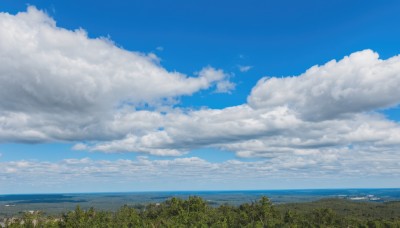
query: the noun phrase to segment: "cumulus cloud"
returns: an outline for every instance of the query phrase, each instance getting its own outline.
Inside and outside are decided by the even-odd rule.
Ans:
[[[298,76],[282,78],[268,77],[261,79],[253,89],[248,99],[249,105],[255,109],[264,108],[270,108],[285,105],[292,109],[300,114],[302,118],[309,120],[321,120],[339,118],[344,115],[349,114],[371,111],[384,108],[392,107],[400,103],[400,93],[397,91],[400,85],[400,56],[396,56],[386,60],[380,60],[378,54],[370,50],[366,50],[351,54],[339,61],[333,60],[321,66],[313,66],[304,73]]]
[[[289,114],[287,109],[283,108],[278,108],[267,113],[263,112],[255,111],[246,105],[242,105],[219,110],[215,110],[207,109],[187,112],[176,110],[174,112],[163,115],[159,115],[160,118],[159,125],[153,126],[153,130],[149,130],[140,134],[129,134],[125,138],[121,139],[98,143],[88,147],[90,150],[110,152],[115,151],[132,151],[134,147],[135,150],[142,151],[146,150],[153,154],[152,149],[160,152],[166,149],[174,149],[173,153],[165,153],[165,155],[179,155],[178,151],[182,154],[193,149],[221,145],[258,137],[265,135],[272,135],[289,128],[299,123],[295,116]]]
[[[16,15],[0,14],[1,53],[0,80],[2,87],[0,94],[2,100],[0,104],[2,109],[13,111],[53,111],[76,112],[97,109],[111,108],[115,106],[130,103],[137,104],[154,102],[166,98],[192,94],[202,89],[206,89],[219,81],[225,80],[225,75],[222,71],[207,67],[200,71],[197,77],[189,77],[177,72],[169,72],[156,63],[154,54],[148,55],[136,52],[130,52],[119,48],[104,38],[90,39],[84,30],[80,29],[72,31],[57,27],[55,21],[42,12],[33,7],[29,7],[27,12],[20,13]]]
[[[329,154],[332,149],[339,148],[372,152],[369,148],[373,147],[394,152],[400,148],[400,127],[398,123],[389,120],[373,111],[379,109],[390,107],[399,104],[400,99],[393,86],[400,82],[399,69],[400,60],[397,56],[386,60],[381,60],[370,50],[355,53],[337,62],[332,61],[320,67],[316,66],[299,76],[286,78],[265,78],[260,80],[253,90],[248,99],[248,104],[222,109],[207,109],[185,112],[177,110],[166,115],[162,115],[157,130],[149,131],[142,135],[129,135],[124,138],[100,143],[91,147],[90,150],[101,151],[117,151],[123,148],[132,148],[139,147],[138,151],[167,148],[177,150],[172,154],[184,153],[196,148],[207,147],[214,147],[235,152],[239,157],[277,157],[289,154],[296,156],[312,154],[322,150]],[[312,91],[318,91],[320,96],[316,96]],[[347,94],[344,98],[336,94]],[[358,90],[362,95],[356,94]],[[379,83],[375,88],[374,83]],[[342,91],[352,91],[347,93]],[[326,89],[317,89],[321,87]]]
[[[331,149],[340,148],[344,149],[371,152],[370,147],[395,152],[400,148],[400,127],[398,123],[387,120],[382,116],[377,114],[358,114],[346,119],[327,120],[320,122],[305,121],[298,118],[295,113],[284,107],[268,111],[255,111],[248,106],[244,105],[222,110],[205,110],[189,113],[176,113],[163,116],[164,120],[158,128],[162,128],[162,130],[149,131],[141,135],[127,135],[125,138],[103,142],[92,145],[87,145],[86,149],[94,151],[112,152],[119,151],[135,151],[146,152],[156,155],[180,155],[197,148],[212,147],[235,152],[240,157],[264,157],[268,158],[286,155],[301,156],[323,152],[330,153]]]
[[[126,108],[134,109],[146,106],[159,106],[167,103],[173,102],[176,97],[193,94],[200,90],[216,86],[217,91],[224,87],[227,93],[230,88],[221,84],[229,84],[228,77],[222,70],[206,67],[199,71],[194,78],[177,72],[169,72],[159,65],[157,57],[153,54],[148,54],[127,51],[117,47],[110,40],[103,38],[90,39],[84,30],[80,29],[73,31],[57,27],[56,22],[46,14],[30,6],[27,11],[13,15],[5,13],[0,13],[0,101],[0,141],[29,141],[64,140],[82,139],[93,133],[97,139],[114,137],[115,133],[96,134],[95,132],[105,132],[110,126],[102,123],[119,121],[119,114],[115,114]]]
[[[263,157],[268,158],[286,167],[292,159],[305,164],[318,164],[317,158],[332,162],[338,157],[353,154],[369,156],[380,152],[384,158],[394,157],[400,150],[400,125],[374,112],[400,104],[398,89],[400,85],[400,57],[396,56],[385,60],[379,59],[378,54],[369,50],[354,53],[338,61],[333,60],[321,66],[314,66],[301,75],[281,78],[269,77],[262,78],[252,90],[245,104],[221,109],[208,109],[190,110],[183,108],[174,108],[172,104],[179,101],[180,96],[191,95],[202,89],[215,88],[215,92],[231,92],[235,86],[229,79],[229,75],[221,70],[205,67],[191,77],[177,72],[169,72],[161,66],[155,55],[127,51],[117,47],[109,40],[102,38],[92,39],[82,30],[71,31],[58,27],[53,19],[33,7],[29,7],[27,12],[12,15],[4,13],[0,14],[0,142],[77,142],[73,149],[106,152],[137,152],[160,156],[180,156],[194,149],[209,147],[235,152],[239,157]],[[339,167],[339,163],[328,163],[328,167]]]

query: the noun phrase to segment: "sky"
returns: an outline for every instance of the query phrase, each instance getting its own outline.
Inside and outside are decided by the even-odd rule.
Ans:
[[[2,0],[0,4],[0,194],[37,193],[108,192],[206,190],[314,189],[325,188],[400,188],[400,43],[400,2],[392,0],[382,1],[340,0],[224,1],[143,0],[131,1],[34,1]]]

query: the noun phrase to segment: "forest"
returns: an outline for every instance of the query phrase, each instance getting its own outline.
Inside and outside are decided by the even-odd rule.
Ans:
[[[229,205],[212,206],[205,200],[199,197],[192,196],[186,199],[173,197],[161,203],[154,203],[143,205],[130,206],[126,205],[115,211],[104,211],[93,208],[84,210],[78,205],[75,210],[64,213],[59,216],[48,216],[39,211],[22,213],[18,216],[3,220],[3,226],[11,228],[18,227],[110,227],[122,228],[135,227],[258,227],[385,227],[400,227],[400,202],[375,203],[367,202],[356,202],[340,199],[324,199],[317,202],[284,204],[275,205],[265,196],[256,201],[235,206]]]

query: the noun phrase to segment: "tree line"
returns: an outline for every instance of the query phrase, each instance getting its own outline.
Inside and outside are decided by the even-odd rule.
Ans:
[[[55,227],[71,227],[76,228],[81,227],[86,228],[90,227],[109,228],[152,227],[150,228],[163,227],[230,227],[249,227],[253,228],[272,227],[352,227],[400,227],[400,213],[392,218],[379,219],[375,218],[370,219],[349,214],[344,214],[338,213],[330,208],[315,208],[305,211],[293,210],[289,207],[277,209],[266,196],[254,202],[242,204],[238,206],[228,205],[223,205],[216,207],[210,206],[206,201],[199,197],[193,196],[186,199],[176,198],[172,198],[160,203],[143,205],[139,207],[123,206],[118,211],[104,211],[91,208],[85,211],[78,205],[75,210],[63,214],[57,217],[46,216],[42,213],[24,213],[22,217],[10,219],[6,220],[4,225],[9,228],[20,227],[46,227],[50,228]]]

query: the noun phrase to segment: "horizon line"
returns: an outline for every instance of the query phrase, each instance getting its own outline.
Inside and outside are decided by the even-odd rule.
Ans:
[[[400,190],[400,187],[392,187],[368,188],[363,187],[359,188],[307,188],[285,189],[250,189],[244,190],[246,189],[238,190],[155,190],[133,191],[118,191],[112,192],[114,191],[84,192],[64,192],[42,193],[0,193],[0,196],[13,195],[47,195],[68,194],[116,194],[139,193],[172,193],[189,192],[187,193],[194,192],[260,192],[265,191],[265,192],[269,191],[273,192],[274,191],[308,191],[313,190],[311,191],[320,190]]]

